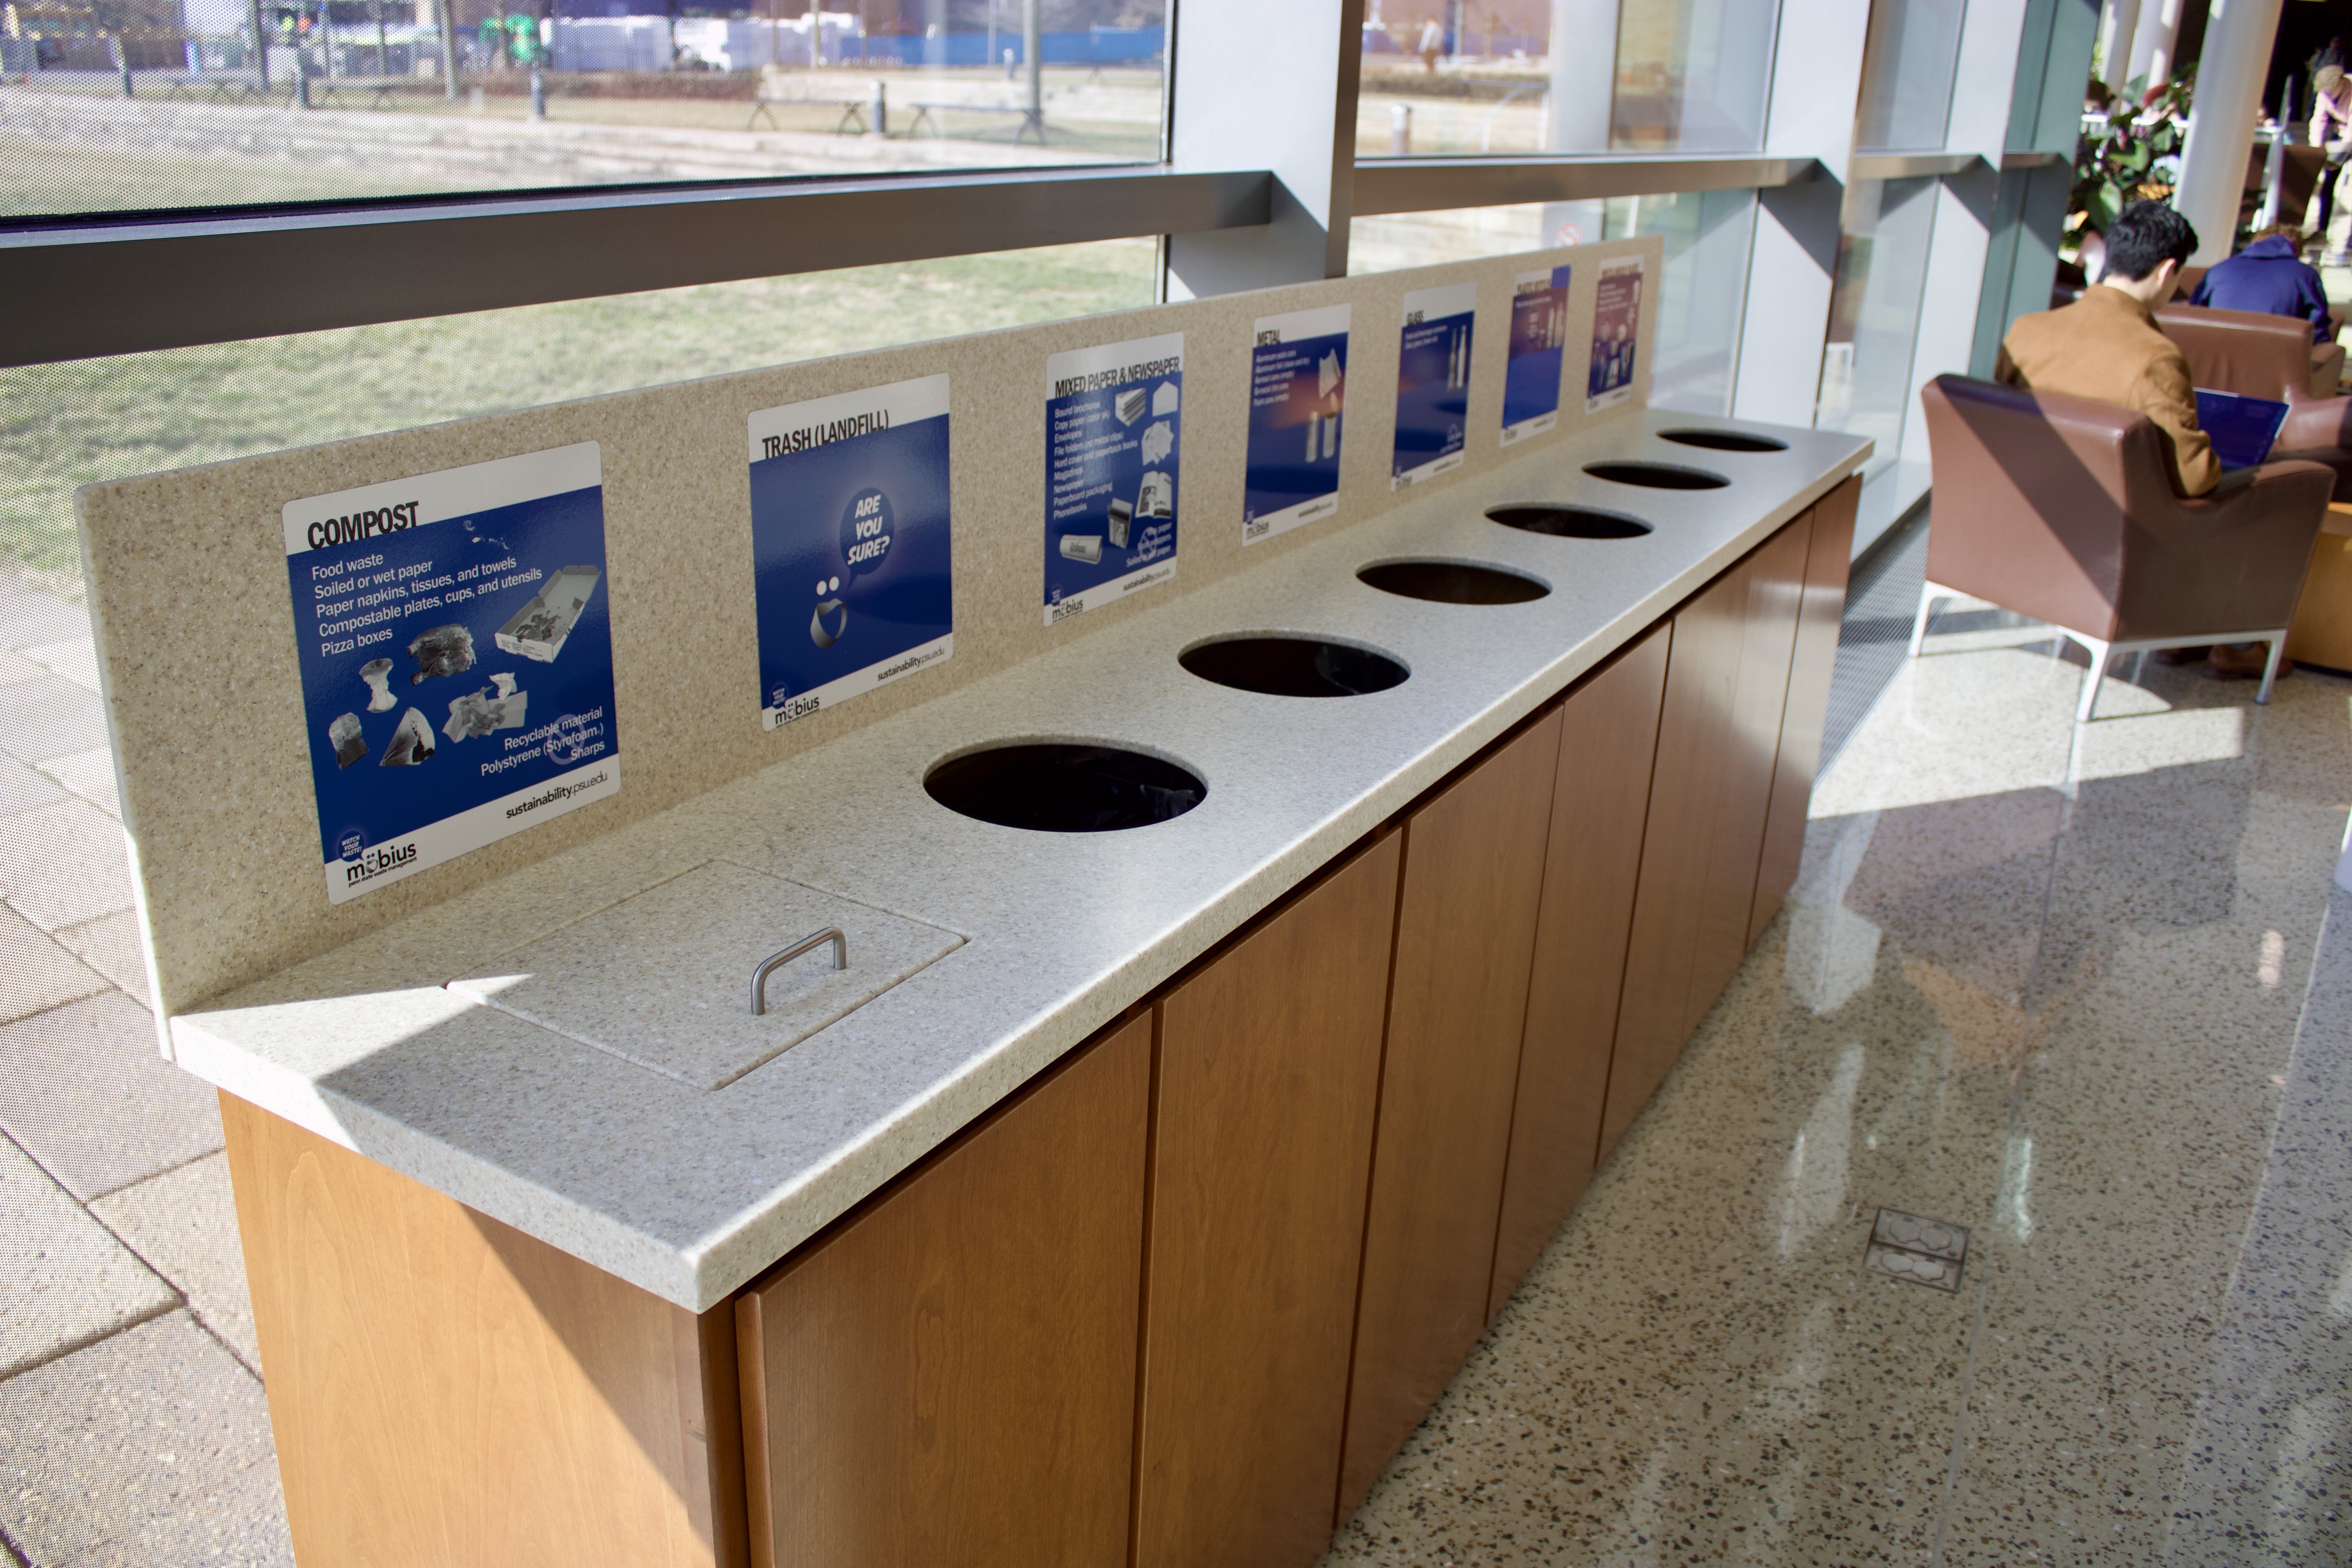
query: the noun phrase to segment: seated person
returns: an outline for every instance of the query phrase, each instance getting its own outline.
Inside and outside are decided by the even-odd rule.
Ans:
[[[2079,300],[2060,309],[2020,317],[2003,341],[1995,377],[2011,385],[2115,404],[2147,414],[2163,437],[2174,487],[2182,496],[2204,496],[2220,482],[2221,468],[2198,422],[2191,374],[2183,353],[2155,323],[2153,310],[2170,297],[2180,265],[2196,249],[2197,235],[2188,221],[2165,204],[2142,199],[2125,207],[2106,232],[2104,272]]]
[[[2210,269],[2196,286],[2189,302],[2199,307],[2303,318],[2312,322],[2315,343],[2330,341],[2329,303],[2319,273],[2299,258],[2299,231],[2291,226],[2282,225],[2262,231],[2245,248]]]
[[[2184,353],[2155,324],[2153,310],[2170,297],[2179,268],[2199,243],[2192,226],[2167,205],[2143,199],[2126,207],[2107,230],[2102,279],[2068,307],[2019,318],[2004,340],[1995,375],[2009,384],[2120,405],[2147,415],[2166,441],[2175,490],[2190,497],[2207,494],[2221,481],[2221,465],[2198,424],[2193,384]],[[2209,674],[2225,679],[2259,676],[2267,658],[2267,644],[2253,643],[2158,651],[2159,662],[2180,663],[2209,657]],[[2292,673],[2292,661],[2281,660],[2280,675]]]

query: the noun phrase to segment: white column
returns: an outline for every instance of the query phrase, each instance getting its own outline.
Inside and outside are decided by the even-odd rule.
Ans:
[[[1168,237],[1165,297],[1177,300],[1345,275],[1360,63],[1362,0],[1183,0],[1171,50],[1171,166],[1180,169],[1270,169],[1276,176],[1273,221],[1266,226]]]
[[[1544,146],[1557,153],[1605,153],[1610,145],[1620,0],[1553,0],[1549,45],[1549,79]],[[1590,200],[1545,204],[1541,233],[1544,246],[1602,239],[1606,202]]]
[[[2140,0],[2106,0],[2099,35],[2099,58],[2102,63],[2102,81],[2112,90],[2120,92],[2128,79],[2136,31],[2141,8]]]
[[[1850,169],[1868,8],[1847,0],[1782,0],[1764,151],[1770,156],[1813,156],[1827,171],[1826,177],[1760,193],[1731,410],[1734,416],[1810,426],[1813,418],[1830,312],[1843,191]]]
[[[2201,52],[2179,188],[2172,204],[2197,229],[2200,243],[2190,261],[2207,267],[2230,256],[2265,75],[2278,25],[2282,0],[2212,0]]]
[[[2151,0],[2142,5],[2132,46],[2126,80],[2142,77],[2149,89],[2169,80],[2177,36],[2185,0]]]

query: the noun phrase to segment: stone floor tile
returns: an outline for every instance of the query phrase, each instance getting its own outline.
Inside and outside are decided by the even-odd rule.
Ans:
[[[105,991],[106,979],[15,911],[0,907],[0,1024],[6,1024]]]
[[[147,981],[143,945],[135,912],[127,909],[57,932],[56,940],[87,964],[145,1005],[153,1005]]]
[[[14,649],[0,645],[0,686],[39,678],[50,673],[43,667],[24,657]]]
[[[100,746],[44,761],[37,771],[119,821],[121,813],[119,785],[110,747]]]
[[[86,635],[72,639],[26,647],[21,652],[56,675],[94,694],[100,693],[100,686],[93,639]]]
[[[79,1205],[12,1142],[0,1137],[0,1380],[53,1359],[176,1307],[180,1300],[171,1289]]]
[[[47,594],[24,588],[0,579],[0,647],[19,649],[89,635],[89,620],[85,609]]]
[[[179,1291],[202,1324],[226,1342],[249,1369],[259,1374],[260,1362],[226,1157],[220,1152],[110,1194],[90,1205],[90,1210]]]
[[[52,675],[0,687],[0,752],[31,763],[108,743],[109,734],[100,698],[73,682]]]
[[[264,1396],[259,1383],[184,1313],[175,1312],[0,1384],[0,1527],[39,1568],[176,1568],[217,1563],[226,1568],[291,1568],[293,1562]]]
[[[51,804],[67,797],[67,791],[57,780],[10,757],[0,755],[0,816]]]
[[[160,1057],[152,1015],[122,993],[111,991],[0,1027],[0,1126],[85,1203],[221,1148],[223,1140],[215,1089]]]
[[[83,800],[69,800],[0,819],[0,899],[45,930],[55,931],[132,907],[127,853],[121,824]]]

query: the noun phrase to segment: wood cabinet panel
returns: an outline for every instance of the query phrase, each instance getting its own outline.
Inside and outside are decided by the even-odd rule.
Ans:
[[[1730,712],[1730,732],[1712,822],[1713,842],[1682,1029],[1685,1041],[1695,1031],[1744,959],[1776,763],[1811,532],[1810,513],[1789,524],[1748,557],[1748,596],[1742,618],[1738,673]]]
[[[1860,477],[1849,477],[1815,507],[1782,727],[1748,937],[1750,947],[1777,911],[1795,881],[1802,851],[1810,795],[1818,769],[1844,605],[1853,535],[1861,486]]]
[[[1160,1005],[1134,1554],[1137,1568],[1266,1568],[1314,1563],[1328,1547],[1345,1412],[1402,837],[1391,832],[1171,991]]]
[[[1715,846],[1715,825],[1724,777],[1733,769],[1733,713],[1752,569],[1751,556],[1687,603],[1675,617],[1621,1002],[1597,1156],[1606,1156],[1678,1057],[1688,1032],[1685,1023]]]
[[[221,1110],[292,1542],[302,1568],[491,1563],[572,1568],[578,1563],[736,1564],[745,1560],[731,1308],[694,1315],[226,1092]]]
[[[1080,1051],[738,1297],[754,1561],[793,1568],[1019,1563],[1114,1568],[1127,1558],[1151,1027],[1146,1015]]]
[[[1490,1319],[1508,1297],[1573,1206],[1594,1166],[1635,896],[1671,633],[1662,626],[1627,650],[1564,701],[1562,731],[1488,1311]]]
[[[1409,817],[1339,1506],[1341,1518],[1355,1508],[1484,1330],[1561,723],[1553,709]]]

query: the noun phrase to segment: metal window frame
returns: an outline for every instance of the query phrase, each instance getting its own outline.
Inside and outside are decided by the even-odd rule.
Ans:
[[[1265,244],[1235,234],[1262,279],[1244,266],[1223,288],[1297,280],[1345,270],[1348,226],[1354,216],[1707,191],[1802,186],[1838,172],[1812,156],[1614,153],[1352,158],[1360,59],[1343,47],[1332,101],[1297,127],[1304,141],[1330,145],[1273,168],[1229,167],[1254,149],[1179,133],[1178,117],[1256,125],[1264,105],[1214,85],[1233,72],[1182,72],[1186,50],[1231,64],[1234,30],[1264,15],[1256,0],[1171,0],[1161,163],[626,185],[0,221],[0,290],[42,308],[20,310],[0,346],[3,368],[822,270],[1127,237],[1160,237],[1165,258],[1187,237],[1255,229]],[[1958,174],[1973,157],[1945,154],[1854,157],[1848,178]],[[1302,38],[1327,26],[1345,40],[1360,31],[1363,0],[1295,0]],[[1330,163],[1328,192],[1294,194],[1286,169],[1314,185],[1326,151]],[[1282,242],[1290,227],[1313,244]]]
[[[1816,159],[1755,155],[1568,154],[1359,159],[1355,168],[1352,216],[1364,216],[1409,212],[1783,186],[1812,179],[1823,171]]]
[[[23,221],[0,226],[0,294],[29,304],[0,342],[0,366],[16,366],[879,263],[1266,224],[1274,199],[1273,176],[1262,170],[1190,172],[1139,165],[652,186],[344,204],[301,204],[265,209]]]

